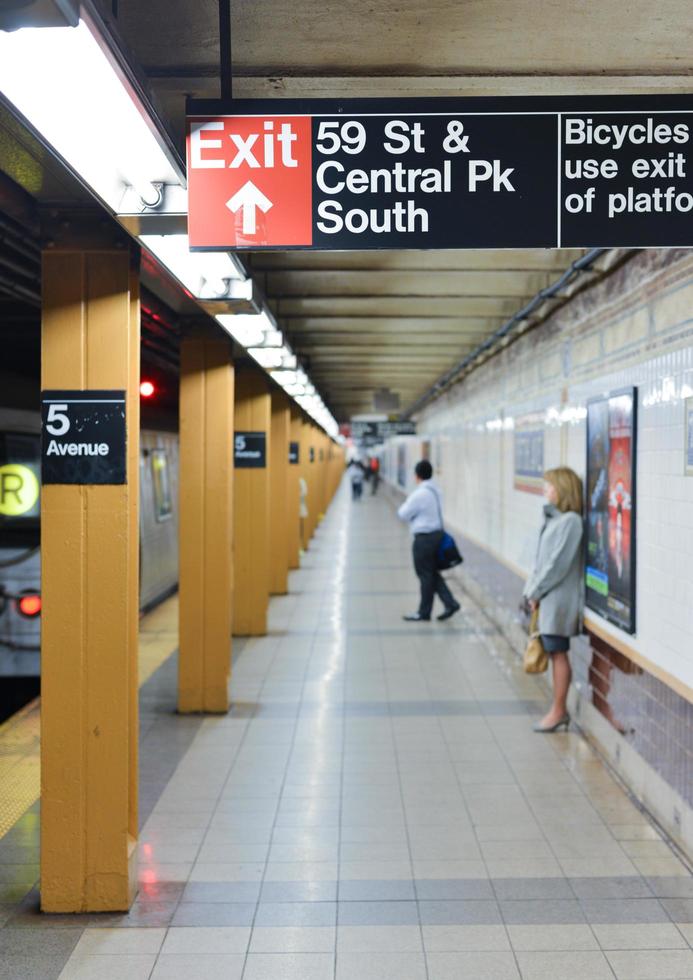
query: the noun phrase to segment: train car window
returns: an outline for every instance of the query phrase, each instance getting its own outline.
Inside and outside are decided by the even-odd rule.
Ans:
[[[165,521],[171,517],[173,509],[169,468],[168,463],[168,452],[164,449],[153,449],[151,453],[151,462],[154,496],[155,519],[159,522]]]
[[[0,436],[0,536],[5,544],[21,546],[38,543],[40,505],[40,437],[34,434],[2,432]]]

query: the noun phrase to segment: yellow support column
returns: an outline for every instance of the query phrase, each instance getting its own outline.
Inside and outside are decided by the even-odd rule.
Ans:
[[[288,589],[289,546],[288,515],[290,411],[288,397],[281,391],[273,390],[271,396],[271,426],[269,452],[270,470],[270,590],[271,594],[286,594]]]
[[[265,467],[236,468],[234,476],[234,610],[233,630],[235,635],[264,635],[267,631],[267,614],[270,586],[270,464],[268,443],[271,426],[271,398],[265,376],[255,369],[245,368],[236,373],[235,430],[237,435],[245,433],[262,433],[265,437],[266,463]]]
[[[76,229],[66,225],[74,240],[43,253],[42,292],[42,388],[61,390],[125,390],[126,405],[126,483],[119,485],[46,485],[42,492],[42,577],[41,906],[44,912],[125,911],[133,900],[136,886],[137,784],[137,709],[139,386],[140,330],[138,280],[127,246],[122,241],[98,239],[110,232],[84,230],[81,245]]]
[[[320,513],[324,518],[329,502],[328,477],[328,449],[329,439],[324,431],[319,431],[319,462],[321,502]]]
[[[185,338],[181,346],[180,411],[179,542],[179,643],[178,708],[180,712],[226,712],[229,706],[228,683],[231,666],[232,602],[234,375],[229,341],[200,332]]]
[[[315,424],[311,423],[310,428],[310,445],[309,462],[310,484],[310,495],[312,502],[310,509],[310,537],[313,537],[319,521],[319,516],[321,512],[321,500],[319,474],[319,458],[318,445],[319,441],[318,434],[319,430]]]
[[[290,411],[290,441],[297,452],[298,458],[290,460],[288,475],[287,502],[287,529],[288,563],[290,569],[298,569],[300,560],[299,553],[301,545],[300,532],[300,488],[299,479],[301,475],[301,414],[299,409],[292,403]]]

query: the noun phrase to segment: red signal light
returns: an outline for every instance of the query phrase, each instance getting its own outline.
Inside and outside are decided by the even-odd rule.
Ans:
[[[153,396],[156,390],[155,386],[152,382],[148,380],[143,380],[140,385],[140,393],[142,397],[147,398]]]
[[[28,618],[34,618],[40,614],[42,606],[41,596],[37,594],[30,594],[19,597],[18,601],[18,609],[21,614]]]

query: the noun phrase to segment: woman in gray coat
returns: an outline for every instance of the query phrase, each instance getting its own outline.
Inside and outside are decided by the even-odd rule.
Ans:
[[[568,654],[571,636],[579,635],[582,627],[583,589],[583,493],[581,480],[574,471],[565,466],[547,471],[544,475],[544,495],[547,501],[544,507],[544,522],[541,530],[534,569],[525,586],[524,595],[532,609],[539,609],[539,630],[544,648],[551,658],[553,671],[554,696],[551,708],[534,730],[540,732],[554,732],[569,725],[570,718],[567,708],[567,698],[572,675]]]

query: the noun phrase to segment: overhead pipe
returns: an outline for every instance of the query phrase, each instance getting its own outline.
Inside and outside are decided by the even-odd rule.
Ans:
[[[533,312],[547,300],[556,296],[565,285],[581,272],[591,268],[598,259],[611,249],[605,248],[593,248],[580,258],[571,264],[556,282],[538,292],[530,301],[468,355],[446,372],[399,417],[403,419],[408,419],[429,401],[440,393],[475,361],[505,338],[513,328],[530,317]]]

